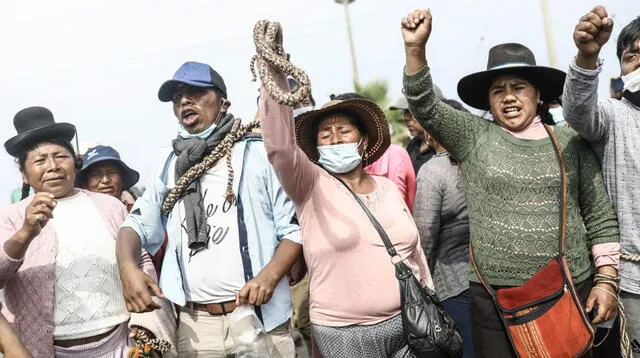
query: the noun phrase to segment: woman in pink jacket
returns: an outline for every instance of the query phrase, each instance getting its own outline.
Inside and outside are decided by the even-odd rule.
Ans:
[[[2,312],[33,356],[38,357],[126,357],[131,346],[130,335],[169,338],[173,323],[168,310],[138,315],[130,315],[124,301],[115,254],[115,235],[127,213],[125,206],[113,197],[74,188],[76,173],[75,153],[69,141],[75,136],[75,127],[67,123],[55,123],[52,113],[44,107],[31,107],[18,112],[13,120],[18,134],[5,142],[5,148],[9,154],[17,158],[24,182],[23,193],[28,194],[30,185],[36,193],[4,209],[0,214],[0,286],[4,288],[4,305]],[[141,258],[141,265],[148,274],[155,278],[154,268],[147,254]]]

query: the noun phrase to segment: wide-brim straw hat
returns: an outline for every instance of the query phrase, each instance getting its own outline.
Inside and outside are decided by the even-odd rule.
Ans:
[[[329,114],[340,113],[351,116],[360,123],[366,132],[368,139],[368,144],[365,150],[363,157],[365,164],[371,164],[381,157],[390,145],[390,137],[389,126],[383,111],[380,107],[373,102],[365,99],[350,99],[348,100],[334,100],[327,103],[322,108],[304,113],[296,117],[295,122],[295,132],[297,144],[306,154],[311,161],[318,164],[319,154],[317,147],[316,131],[320,121],[326,118]]]
[[[535,57],[532,51],[525,46],[517,43],[506,43],[492,47],[489,51],[487,70],[471,74],[462,78],[459,82],[457,88],[459,97],[467,104],[475,108],[483,110],[489,110],[489,89],[493,80],[498,76],[510,74],[523,78],[536,87],[540,92],[540,98],[543,102],[548,103],[560,97],[563,89],[566,73],[554,68],[536,65]]]

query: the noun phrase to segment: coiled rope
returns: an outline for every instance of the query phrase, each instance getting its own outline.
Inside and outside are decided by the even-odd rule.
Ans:
[[[213,149],[211,153],[205,156],[201,162],[189,168],[185,174],[177,180],[175,185],[168,193],[163,202],[162,211],[163,215],[168,215],[181,197],[190,183],[199,178],[209,169],[213,167],[217,161],[226,156],[226,163],[228,170],[227,186],[225,196],[226,200],[234,203],[235,197],[233,190],[233,185],[234,171],[232,166],[231,157],[232,148],[234,142],[243,137],[246,133],[259,126],[259,122],[256,120],[246,125],[241,125],[241,119],[235,117],[231,130],[217,146]]]
[[[253,76],[253,81],[257,81],[256,70],[256,63],[262,85],[270,96],[278,103],[286,105],[293,106],[305,100],[311,92],[310,82],[305,72],[295,66],[285,58],[285,53],[282,44],[282,28],[278,22],[270,22],[266,20],[261,20],[254,26],[254,41],[257,53],[252,58],[250,65],[250,70]],[[233,182],[234,172],[231,163],[231,154],[233,143],[242,137],[247,133],[260,126],[258,118],[246,125],[242,125],[240,119],[236,118],[230,131],[218,146],[199,163],[190,168],[184,175],[177,180],[175,185],[169,192],[163,201],[162,214],[168,215],[184,193],[189,184],[198,179],[219,160],[226,156],[226,164],[229,172],[225,197],[228,201],[232,202],[236,199],[233,190]],[[276,71],[292,77],[298,82],[298,88],[293,92],[285,92],[280,89],[274,79]]]
[[[311,85],[308,77],[305,72],[288,61],[282,43],[282,29],[280,23],[261,20],[255,24],[253,33],[256,52],[250,63],[250,69],[253,76],[252,80],[257,81],[256,70],[256,63],[262,86],[273,99],[280,104],[293,106],[305,100],[311,92]],[[286,92],[280,89],[274,78],[277,72],[290,76],[296,80],[298,84],[298,88],[292,92]]]

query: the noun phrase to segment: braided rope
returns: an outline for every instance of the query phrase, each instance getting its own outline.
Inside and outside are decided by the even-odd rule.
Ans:
[[[252,81],[257,81],[256,70],[256,62],[262,85],[270,96],[278,103],[285,105],[293,106],[305,100],[311,92],[311,85],[308,77],[305,72],[295,66],[285,58],[285,53],[282,43],[282,29],[280,23],[263,20],[257,22],[254,28],[254,41],[257,54],[252,57],[250,64],[250,69],[253,77]],[[284,92],[279,88],[274,79],[275,73],[283,73],[289,75],[295,79],[298,84],[298,88],[292,92]]]
[[[627,330],[627,321],[626,316],[622,302],[618,299],[618,304],[620,315],[620,323],[621,349],[622,357],[627,358],[631,358],[633,354],[630,341]],[[620,255],[620,259],[636,263],[640,263],[640,255],[634,255],[621,251]]]
[[[634,255],[627,253],[621,251],[620,256],[621,259],[624,260],[633,262],[640,263],[640,255]]]
[[[617,275],[595,274],[594,285],[601,283],[605,283],[613,287],[616,293],[613,293],[608,290],[595,286],[592,288],[600,290],[612,296],[617,304],[618,311],[620,319],[619,321],[620,329],[620,340],[621,356],[624,358],[632,358],[632,350],[630,341],[627,330],[627,319],[623,304],[619,297],[620,285],[619,287],[620,277]],[[609,329],[604,338],[598,343],[593,346],[597,347],[603,343],[607,338],[609,334]]]
[[[622,302],[618,298],[618,304],[620,315],[620,325],[621,347],[622,357],[626,358],[628,357],[632,357],[632,350],[630,341],[627,330],[627,321],[626,316]],[[621,251],[620,255],[620,259],[636,263],[640,263],[640,255],[634,255]]]
[[[157,352],[161,354],[165,353],[170,350],[172,345],[168,341],[161,339],[150,339],[147,335],[145,329],[138,329],[135,339],[136,345],[130,350],[128,355],[130,358],[147,357],[152,357],[153,355],[152,350]]]
[[[257,54],[253,56],[250,65],[250,69],[253,76],[253,82],[257,80],[255,64],[257,65],[262,85],[270,96],[279,103],[292,106],[305,100],[311,92],[310,81],[304,71],[296,67],[284,58],[285,54],[282,44],[282,34],[281,25],[277,22],[270,22],[266,20],[261,20],[254,26],[254,40]],[[227,183],[226,200],[232,202],[236,199],[233,190],[233,181],[234,173],[231,160],[231,150],[234,142],[255,128],[259,128],[259,117],[247,125],[241,125],[241,120],[236,118],[231,130],[217,147],[199,163],[190,168],[183,176],[176,181],[176,185],[171,189],[165,198],[162,208],[162,213],[167,216],[181,197],[190,183],[197,179],[220,159],[225,156],[229,174]],[[298,87],[295,91],[285,93],[276,84],[274,78],[276,71],[290,75],[299,83]]]
[[[623,304],[621,300],[616,296],[616,300],[618,304],[618,308],[620,319],[620,338],[621,356],[624,358],[632,358],[633,354],[632,348],[627,329],[627,320]]]
[[[227,188],[225,194],[226,200],[231,202],[235,201],[235,195],[233,191],[233,185],[234,171],[232,166],[231,155],[233,143],[255,128],[259,127],[259,122],[256,120],[246,125],[241,125],[241,119],[235,118],[231,130],[224,138],[214,149],[211,153],[204,157],[202,161],[188,169],[186,173],[177,180],[175,185],[168,193],[163,202],[162,211],[163,215],[168,215],[184,193],[189,184],[201,177],[204,173],[215,165],[222,157],[226,156],[226,163],[228,170]]]

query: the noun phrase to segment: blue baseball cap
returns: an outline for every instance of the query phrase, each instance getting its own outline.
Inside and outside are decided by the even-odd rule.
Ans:
[[[82,167],[79,173],[82,181],[85,181],[88,170],[89,167],[97,163],[107,161],[113,161],[120,168],[123,191],[124,190],[128,189],[137,183],[139,179],[139,173],[129,167],[122,161],[118,152],[113,147],[100,145],[89,149],[83,156],[82,161]]]
[[[202,63],[190,61],[185,63],[177,70],[172,79],[163,83],[159,90],[158,95],[159,100],[163,102],[168,102],[172,100],[180,85],[185,84],[197,87],[206,88],[216,88],[221,91],[225,98],[227,98],[226,86],[222,77],[213,69],[209,65]]]

